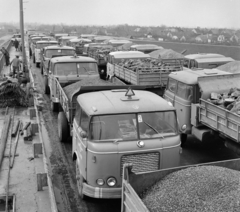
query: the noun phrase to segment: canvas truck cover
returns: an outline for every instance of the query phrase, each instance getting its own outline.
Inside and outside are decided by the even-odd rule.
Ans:
[[[228,73],[230,74],[218,75],[214,75],[214,73],[210,76],[206,76],[198,77],[198,82],[201,92],[202,90],[202,94],[201,98],[206,100],[207,99],[209,98],[211,93],[213,92],[217,93],[221,93],[228,92],[230,89],[235,87],[240,88],[240,73],[234,74]]]

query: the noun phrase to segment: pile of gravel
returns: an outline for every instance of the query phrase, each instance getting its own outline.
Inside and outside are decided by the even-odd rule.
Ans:
[[[142,200],[149,210],[151,212],[201,212],[240,212],[240,172],[226,168],[214,166],[200,166],[198,167],[193,167],[174,172],[168,175],[162,180],[158,182],[141,195]]]
[[[240,73],[240,61],[232,61],[234,62],[230,62],[218,67],[217,69],[219,69],[219,70],[228,72],[233,73]]]
[[[159,59],[159,58],[164,59],[183,59],[184,57],[185,56],[181,54],[172,50],[173,49],[159,49],[161,50],[157,50],[150,53],[149,54],[152,58]]]

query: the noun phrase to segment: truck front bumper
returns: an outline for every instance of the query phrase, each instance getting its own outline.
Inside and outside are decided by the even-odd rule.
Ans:
[[[85,183],[83,185],[83,194],[90,197],[97,198],[114,199],[121,198],[121,193],[122,189],[120,188],[106,188],[94,187]]]

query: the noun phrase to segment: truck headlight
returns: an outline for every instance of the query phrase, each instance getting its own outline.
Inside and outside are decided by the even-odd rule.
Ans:
[[[104,180],[102,179],[97,179],[97,181],[96,181],[99,186],[105,185],[104,184]]]
[[[187,127],[184,123],[184,126],[183,124],[181,128],[183,131],[186,130]]]
[[[107,179],[107,182],[108,186],[112,187],[115,186],[117,181],[116,180],[114,177],[111,177]]]

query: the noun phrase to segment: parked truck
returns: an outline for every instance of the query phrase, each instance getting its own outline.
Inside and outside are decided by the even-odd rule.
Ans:
[[[228,94],[231,88],[239,88],[240,84],[240,74],[236,73],[234,74],[216,69],[204,69],[200,70],[184,70],[180,72],[174,72],[170,74],[164,96],[165,99],[173,104],[177,111],[181,135],[182,143],[186,142],[187,138],[187,135],[192,134],[201,141],[207,140],[212,135],[223,138],[226,146],[239,153],[240,133],[240,117],[239,115],[228,110],[222,105],[213,104],[210,100],[211,93],[217,93],[221,94],[226,93]]]
[[[134,164],[134,172],[140,172],[151,171],[178,166],[181,152],[179,135],[175,109],[162,98],[155,94],[144,90],[144,86],[139,86],[117,85],[113,82],[106,81],[99,78],[95,80],[85,78],[81,81],[66,87],[61,91],[63,110],[58,116],[59,130],[59,134],[60,140],[66,141],[71,131],[72,139],[72,155],[76,165],[76,173],[77,185],[80,197],[84,198],[87,196],[95,198],[121,198],[122,178],[122,172],[123,164],[130,162]]]
[[[181,170],[193,167],[206,166],[214,166],[227,168],[233,170],[240,171],[240,159],[232,159],[234,160],[229,160],[207,163],[205,163],[194,165],[185,166],[149,172],[135,173],[134,170],[134,165],[129,163],[124,164],[123,169],[122,191],[121,208],[121,212],[149,212],[151,211],[142,200],[142,194],[148,189],[156,183],[162,180],[170,174]],[[162,211],[166,211],[166,207],[165,209],[163,205]],[[158,208],[162,208],[160,204]],[[189,211],[192,210],[188,207]],[[224,189],[223,187],[222,185],[222,189]],[[175,209],[174,211],[176,211],[176,207]],[[191,209],[194,210],[194,208]],[[176,192],[177,194],[177,189]]]
[[[69,56],[55,57],[50,60],[49,65],[48,72],[44,74],[45,80],[45,93],[50,94],[51,106],[52,111],[57,112],[59,109],[59,104],[61,101],[62,93],[61,95],[62,88],[75,82],[83,79],[84,78],[90,78],[98,75],[97,63],[94,59],[87,57],[81,57],[74,55],[76,56]],[[60,105],[63,106],[65,105]]]
[[[233,61],[235,60],[230,57],[225,57],[224,55],[213,53],[200,53],[196,54],[190,54],[185,56],[185,61],[184,66],[191,69],[199,68],[210,69],[217,68],[217,67]]]

